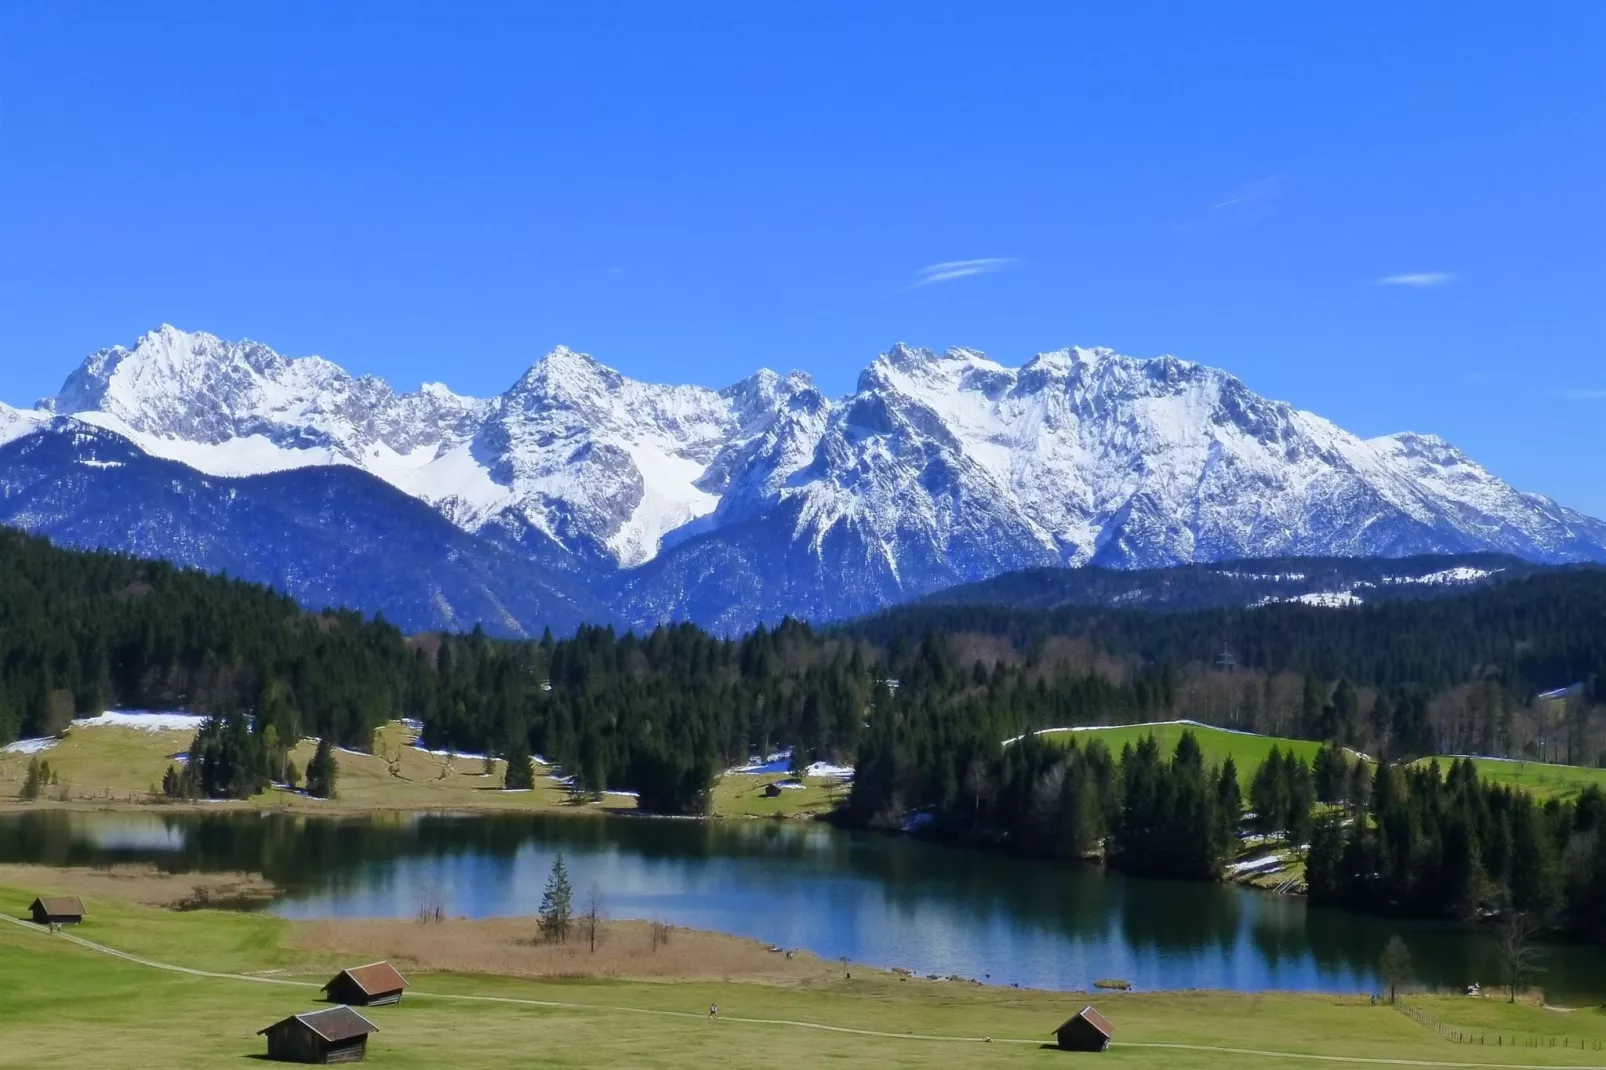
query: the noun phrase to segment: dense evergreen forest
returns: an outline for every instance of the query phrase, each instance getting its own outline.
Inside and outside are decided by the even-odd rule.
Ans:
[[[1208,662],[1226,647],[1240,668],[1270,672],[1290,671],[1391,689],[1417,687],[1435,692],[1491,676],[1520,696],[1582,682],[1597,703],[1606,699],[1606,568],[1581,566],[1434,598],[1366,604],[1340,612],[1296,603],[1169,613],[1122,610],[1069,605],[1051,609],[1021,608],[1010,604],[902,606],[845,626],[851,633],[884,645],[908,635],[977,633],[1006,638],[1017,647],[1031,647],[1053,637],[1096,637],[1101,649],[1118,656],[1134,656],[1151,663]]]
[[[933,828],[956,842],[1002,844],[1050,858],[1104,858],[1110,867],[1148,876],[1218,879],[1246,830],[1273,845],[1305,848],[1310,899],[1372,912],[1458,920],[1517,914],[1536,927],[1566,931],[1578,939],[1606,944],[1606,793],[1591,787],[1572,800],[1539,802],[1523,791],[1481,782],[1471,761],[1454,760],[1446,772],[1436,761],[1416,766],[1381,762],[1374,767],[1330,743],[1309,764],[1275,750],[1255,774],[1246,799],[1231,760],[1216,768],[1205,766],[1193,734],[1185,732],[1172,755],[1161,754],[1152,736],[1114,757],[1102,743],[1061,747],[1027,735],[989,761],[973,761],[948,802],[928,810]],[[886,757],[860,768],[853,805],[871,805],[888,790]]]
[[[1122,755],[1001,742],[1049,725],[1136,723],[1176,718],[1331,742],[1394,761],[1435,753],[1518,754],[1583,764],[1606,763],[1606,572],[1554,572],[1444,598],[1337,611],[1294,605],[1170,614],[920,606],[821,632],[794,621],[729,640],[680,624],[640,636],[587,627],[564,639],[498,641],[481,634],[405,636],[385,622],[342,611],[309,612],[257,586],[110,554],[70,553],[13,533],[0,533],[0,741],[61,732],[71,718],[111,707],[179,708],[223,715],[197,749],[213,756],[187,788],[228,795],[285,775],[284,750],[306,735],[351,748],[369,749],[374,727],[393,717],[415,718],[429,747],[541,756],[574,773],[581,790],[634,789],[647,811],[700,812],[718,771],[751,755],[791,746],[799,758],[829,757],[859,768],[846,818],[867,826],[896,826],[920,812],[934,834],[1054,854],[1096,854],[1130,871],[1213,878],[1236,843],[1237,814],[1246,807],[1267,830],[1311,847],[1320,896],[1377,909],[1467,915],[1519,896],[1513,860],[1543,837],[1556,894],[1539,900],[1557,921],[1602,938],[1577,896],[1600,893],[1602,842],[1594,803],[1531,805],[1503,804],[1456,772],[1438,789],[1400,770],[1380,794],[1405,806],[1339,827],[1338,849],[1321,815],[1380,789],[1355,770],[1271,762],[1244,805],[1234,773],[1204,767],[1194,748],[1166,756],[1147,746]],[[1431,875],[1461,846],[1461,827],[1477,827],[1472,885]],[[1488,813],[1460,824],[1433,817],[1450,811]]]

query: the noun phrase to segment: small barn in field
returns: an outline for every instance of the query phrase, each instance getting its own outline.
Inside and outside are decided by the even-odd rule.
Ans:
[[[1103,1052],[1113,1038],[1113,1026],[1090,1005],[1085,1007],[1056,1030],[1058,1047],[1064,1050],[1091,1052]]]
[[[407,983],[400,973],[387,962],[383,961],[357,967],[344,969],[322,988],[330,1002],[356,1006],[376,1006],[399,1003]]]
[[[316,1064],[335,1064],[362,1061],[365,1057],[368,1034],[378,1031],[377,1027],[349,1007],[341,1006],[292,1016],[265,1028],[257,1034],[267,1036],[268,1058],[272,1060]]]
[[[85,912],[81,899],[75,896],[36,898],[30,906],[33,921],[41,925],[56,924],[76,924],[81,922]]]

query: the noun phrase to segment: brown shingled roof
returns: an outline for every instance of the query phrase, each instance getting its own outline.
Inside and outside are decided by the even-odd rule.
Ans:
[[[407,983],[400,973],[385,960],[363,966],[346,969],[324,986],[325,991],[343,975],[349,978],[369,997],[398,990],[407,987]]]
[[[1090,1005],[1084,1008],[1059,1028],[1063,1029],[1072,1022],[1079,1018],[1091,1025],[1107,1039],[1113,1038],[1113,1025]]]
[[[349,1007],[340,1006],[323,1010],[294,1015],[258,1031],[259,1036],[292,1020],[298,1021],[326,1041],[336,1043],[379,1031],[378,1027]]]
[[[35,900],[33,905],[40,906],[48,915],[71,915],[82,916],[85,912],[81,899],[76,896],[65,896],[63,897],[40,897]]]

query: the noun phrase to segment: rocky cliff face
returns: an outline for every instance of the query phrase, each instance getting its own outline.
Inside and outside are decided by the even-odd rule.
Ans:
[[[934,352],[897,345],[867,366],[851,396],[828,399],[803,375],[760,372],[723,390],[641,383],[566,348],[543,356],[501,396],[477,400],[435,384],[401,395],[374,377],[355,378],[323,358],[285,358],[265,346],[161,327],[134,344],[93,353],[37,411],[0,409],[0,442],[47,432],[60,417],[115,433],[142,452],[218,478],[356,468],[427,506],[471,539],[568,575],[634,625],[681,618],[734,629],[789,613],[818,619],[860,612],[947,586],[1030,566],[1096,564],[1142,567],[1246,557],[1500,551],[1543,562],[1606,558],[1606,525],[1508,486],[1441,439],[1408,433],[1363,441],[1317,416],[1256,395],[1231,374],[1171,357],[1135,359],[1103,349],[1065,348],[1010,368],[969,349]],[[158,538],[139,552],[163,553]]]

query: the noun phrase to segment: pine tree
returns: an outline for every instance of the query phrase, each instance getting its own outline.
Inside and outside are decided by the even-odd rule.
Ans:
[[[1217,836],[1221,854],[1225,856],[1231,853],[1239,842],[1239,827],[1242,820],[1243,805],[1236,763],[1229,754],[1218,772],[1215,787],[1215,809],[1218,826]]]
[[[507,753],[504,777],[504,788],[510,790],[529,790],[533,788],[534,774],[533,764],[529,746],[522,733],[517,733]]]
[[[1274,834],[1286,826],[1288,805],[1286,776],[1281,749],[1274,744],[1251,780],[1250,805],[1254,813],[1255,828],[1264,834]]]
[[[327,738],[320,738],[314,756],[306,768],[306,792],[310,795],[323,798],[332,799],[336,797],[336,783],[338,767],[332,748]]]
[[[1336,745],[1327,742],[1317,751],[1312,768],[1316,796],[1319,801],[1330,804],[1344,802],[1348,793],[1349,781],[1349,763],[1342,750]]]
[[[1343,862],[1345,843],[1341,826],[1335,817],[1327,816],[1316,822],[1306,857],[1306,873],[1307,893],[1312,904],[1331,904],[1341,901],[1343,890]]]
[[[572,908],[572,893],[563,856],[560,852],[554,860],[544,892],[539,912],[539,928],[543,938],[549,942],[565,942],[571,926]]]
[[[42,764],[39,758],[36,756],[31,758],[27,769],[25,781],[19,796],[25,801],[32,801],[37,800],[43,787],[48,784],[49,776],[48,764]]]

